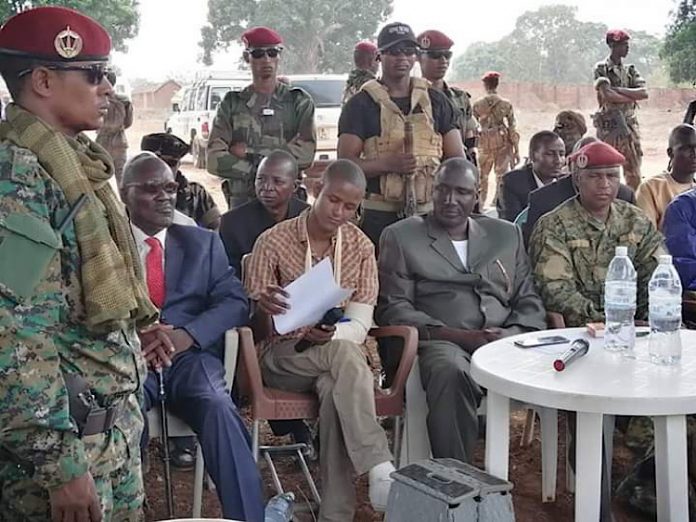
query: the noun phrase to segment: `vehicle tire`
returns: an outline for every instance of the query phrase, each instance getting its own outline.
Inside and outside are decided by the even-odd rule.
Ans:
[[[192,142],[191,148],[191,152],[193,163],[193,167],[201,169],[206,169],[206,148],[202,146],[198,140],[194,138]]]

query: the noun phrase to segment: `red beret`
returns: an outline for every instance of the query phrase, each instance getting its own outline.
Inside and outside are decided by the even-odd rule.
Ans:
[[[53,62],[107,61],[111,50],[111,38],[105,29],[93,19],[77,11],[63,7],[47,6],[24,11],[10,18],[0,29],[0,54],[47,60]]]
[[[624,42],[630,40],[630,36],[628,32],[620,29],[609,30],[606,34],[606,41],[608,44]]]
[[[482,76],[482,80],[495,79],[497,79],[501,77],[501,73],[494,71],[488,71]]]
[[[420,47],[425,50],[448,50],[453,46],[454,42],[442,32],[435,30],[428,30],[417,36],[417,41]]]
[[[368,40],[364,40],[357,43],[354,48],[354,51],[362,51],[366,52],[375,53],[378,51],[376,44]]]
[[[611,146],[601,141],[596,141],[586,145],[576,152],[569,156],[569,162],[573,163],[580,170],[618,170],[625,162],[625,157],[619,152]]]
[[[258,48],[271,47],[281,45],[283,41],[280,35],[272,29],[265,27],[254,27],[249,29],[242,34],[242,41],[246,48]]]

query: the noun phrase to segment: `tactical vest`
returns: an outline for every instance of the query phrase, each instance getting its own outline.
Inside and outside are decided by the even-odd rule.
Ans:
[[[378,158],[385,155],[404,152],[405,122],[410,121],[413,126],[413,153],[417,161],[415,180],[416,201],[419,204],[430,203],[434,173],[440,163],[443,152],[442,136],[435,130],[431,98],[428,93],[428,82],[420,78],[411,78],[411,108],[408,115],[404,115],[390,97],[387,88],[375,79],[364,84],[362,88],[380,107],[380,121],[381,135],[364,140],[363,158],[369,160]],[[380,195],[370,195],[371,199],[402,203],[404,201],[406,184],[403,174],[389,173],[380,176]],[[421,113],[414,113],[415,109],[420,106]]]

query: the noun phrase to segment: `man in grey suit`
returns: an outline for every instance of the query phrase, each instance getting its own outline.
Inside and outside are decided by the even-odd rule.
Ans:
[[[379,325],[407,324],[417,326],[419,333],[419,365],[429,408],[427,424],[434,457],[470,461],[478,433],[477,410],[482,394],[469,372],[471,355],[480,346],[503,337],[546,327],[544,305],[535,290],[520,230],[509,222],[472,213],[478,195],[478,172],[475,166],[463,158],[453,158],[442,163],[436,175],[433,188],[433,212],[425,216],[415,216],[391,225],[383,231],[380,242],[379,268],[380,290],[376,318]]]

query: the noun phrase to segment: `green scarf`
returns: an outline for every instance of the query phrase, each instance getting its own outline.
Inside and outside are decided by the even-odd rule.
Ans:
[[[81,284],[86,317],[84,326],[92,332],[103,333],[127,328],[133,319],[142,327],[157,318],[157,310],[149,299],[135,242],[121,203],[111,188],[109,180],[113,174],[113,163],[107,152],[84,135],[78,135],[76,139],[68,137],[52,128],[39,118],[16,105],[10,104],[6,112],[7,121],[0,123],[0,140],[6,139],[20,147],[28,149],[36,155],[41,166],[63,191],[69,204],[73,205],[82,194],[87,194],[89,200],[75,218],[74,223],[81,259]]]

